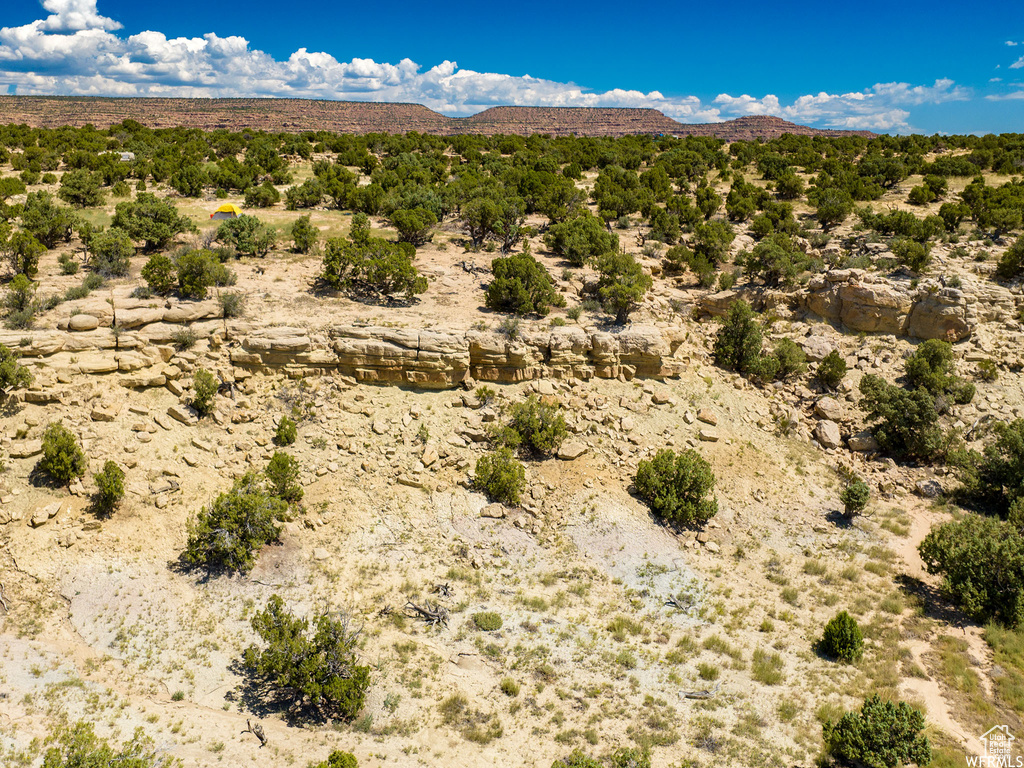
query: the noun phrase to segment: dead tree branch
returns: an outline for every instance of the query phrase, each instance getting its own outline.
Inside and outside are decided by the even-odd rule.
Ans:
[[[247,728],[240,732],[243,733],[252,733],[260,742],[260,748],[266,745],[268,740],[261,725],[258,722],[253,726],[247,718]]]
[[[432,604],[428,601],[422,606],[417,605],[410,600],[405,606],[406,613],[414,618],[421,618],[429,625],[433,625],[442,624],[447,626],[449,615],[448,609],[439,604]]]
[[[704,700],[713,698],[719,690],[721,683],[718,683],[713,689],[698,691],[681,691],[680,696],[687,699],[693,699]]]

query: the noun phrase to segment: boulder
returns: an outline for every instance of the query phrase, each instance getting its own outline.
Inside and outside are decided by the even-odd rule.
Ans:
[[[827,449],[836,448],[840,447],[842,443],[841,436],[838,424],[831,420],[826,419],[819,422],[815,429],[815,436],[821,445]]]
[[[943,487],[936,479],[925,479],[917,482],[915,486],[915,493],[925,498],[936,498],[943,494]]]
[[[822,360],[829,354],[836,349],[836,345],[829,340],[821,336],[810,336],[799,341],[798,343],[805,353],[808,359],[813,362],[817,362]]]
[[[99,327],[99,319],[93,315],[85,314],[77,314],[71,316],[68,322],[68,329],[71,331],[87,331],[94,330]]]
[[[698,437],[701,441],[708,442],[716,442],[719,440],[719,436],[716,430],[708,428],[703,428],[699,430]]]
[[[494,519],[503,519],[506,515],[506,510],[503,504],[493,503],[481,508],[480,517]]]
[[[175,420],[187,425],[192,425],[198,423],[198,419],[194,411],[191,407],[180,404],[176,404],[168,408],[167,414]]]
[[[574,460],[588,452],[588,446],[584,443],[577,440],[566,440],[560,447],[556,456],[562,460]]]
[[[12,441],[9,451],[10,458],[28,458],[38,455],[42,453],[42,442],[39,438],[34,440]]]
[[[843,416],[845,409],[841,403],[832,397],[823,397],[815,403],[815,414],[821,418],[833,421],[839,421]]]
[[[871,432],[867,430],[863,430],[851,436],[848,440],[848,446],[851,451],[860,452],[873,452],[879,450],[879,444]]]

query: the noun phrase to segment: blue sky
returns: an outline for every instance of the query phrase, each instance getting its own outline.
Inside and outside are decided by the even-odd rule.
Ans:
[[[4,0],[0,16],[0,90],[19,93],[154,96],[282,96],[418,102],[450,115],[469,114],[497,104],[654,107],[683,122],[719,121],[749,114],[770,114],[817,127],[857,128],[896,133],[1024,132],[1024,3],[995,1],[978,10],[936,2],[787,3],[591,3],[574,7],[553,2],[485,3],[323,3],[322,7],[258,0],[230,5],[190,0],[162,3],[97,0]]]

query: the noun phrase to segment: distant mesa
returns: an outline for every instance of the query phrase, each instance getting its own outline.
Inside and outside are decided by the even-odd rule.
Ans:
[[[769,116],[749,116],[719,123],[687,124],[677,122],[656,109],[498,106],[468,117],[450,118],[419,104],[251,98],[241,99],[187,99],[32,96],[0,95],[0,110],[5,122],[48,128],[91,125],[102,129],[129,119],[153,128],[185,127],[205,129],[258,130],[295,133],[324,130],[342,133],[402,133],[413,131],[438,135],[475,134],[535,134],[619,137],[629,135],[711,136],[730,140],[773,139],[785,134],[834,136],[853,135],[872,137],[872,132],[816,129]]]

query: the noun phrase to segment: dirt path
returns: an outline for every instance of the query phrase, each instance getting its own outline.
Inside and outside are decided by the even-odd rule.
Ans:
[[[984,749],[979,740],[952,717],[949,705],[936,679],[904,678],[901,682],[901,688],[906,692],[911,693],[925,704],[928,719],[957,740],[963,748],[976,755],[984,755]],[[918,546],[938,520],[936,515],[917,501],[911,501],[906,511],[911,520],[909,535],[896,550],[904,563],[906,575],[932,586],[938,586],[938,580],[926,571],[918,551]],[[968,645],[968,651],[986,698],[992,699],[994,690],[990,674],[992,663],[991,651],[982,636],[982,628],[975,626],[964,626],[964,638]],[[911,640],[907,645],[917,666],[925,670],[923,657],[934,650],[928,639]]]

